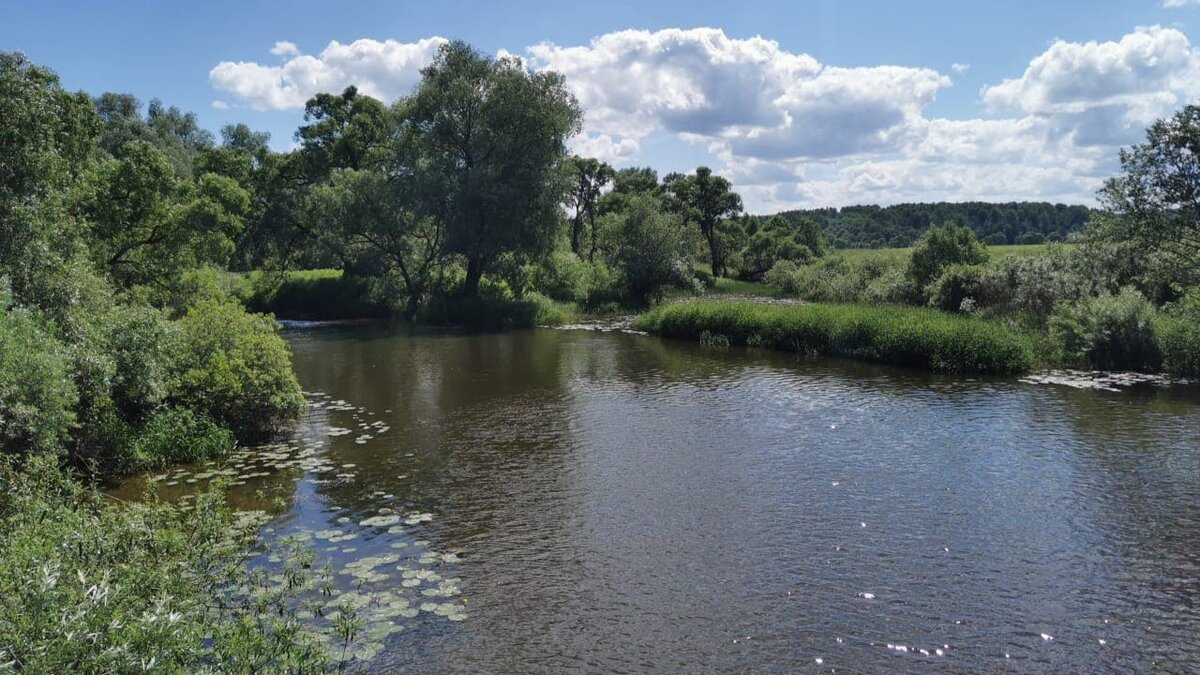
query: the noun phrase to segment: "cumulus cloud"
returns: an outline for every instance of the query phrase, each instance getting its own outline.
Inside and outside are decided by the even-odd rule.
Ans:
[[[366,94],[388,101],[408,93],[419,80],[421,68],[430,62],[447,39],[435,36],[410,43],[361,39],[348,44],[333,41],[318,55],[301,54],[294,43],[277,42],[271,53],[291,57],[281,65],[265,65],[250,61],[222,61],[209,72],[210,85],[236,98],[245,105],[259,110],[300,108],[315,93],[339,91],[353,84]]]
[[[300,54],[299,49],[295,43],[287,41],[277,41],[270,51],[271,54],[279,56],[294,56]]]
[[[751,211],[764,212],[789,208],[911,201],[1042,199],[1077,203],[1092,201],[1104,177],[1115,171],[1117,147],[1136,141],[1147,124],[1200,95],[1200,53],[1180,30],[1152,25],[1107,42],[1054,41],[1042,54],[1033,55],[1024,71],[982,89],[980,114],[950,120],[927,114],[939,93],[953,85],[949,77],[932,69],[891,64],[847,68],[820,62],[811,55],[789,51],[765,37],[735,38],[713,28],[620,31],[599,36],[583,45],[538,44],[523,51],[526,67],[561,71],[585,111],[584,131],[570,142],[572,151],[618,164],[638,163],[642,149],[667,138],[682,139],[709,154],[713,168],[731,178]],[[220,103],[266,109],[299,108],[310,95],[354,85],[385,101],[408,92],[445,39],[434,37],[412,43],[366,40],[345,44],[331,42],[320,54],[306,55],[292,43],[280,42],[271,50],[283,63],[221,62],[209,74],[213,86],[225,94]],[[949,70],[961,76],[971,65],[955,62]]]
[[[1189,6],[1200,6],[1200,0],[1164,0],[1163,6],[1167,8],[1177,8]]]
[[[992,109],[1012,109],[1027,113],[1076,113],[1101,105],[1139,102],[1145,95],[1185,88],[1196,74],[1196,55],[1186,35],[1176,29],[1153,26],[1136,30],[1117,41],[1078,43],[1058,40],[1045,52],[1032,60],[1022,76],[984,89],[983,100]]]
[[[839,156],[883,148],[903,134],[904,129],[950,80],[929,69],[888,66],[869,68],[839,68],[822,65],[810,55],[790,53],[771,40],[760,37],[736,39],[715,28],[617,31],[594,39],[586,46],[564,47],[546,43],[529,48],[531,66],[562,72],[584,108],[588,129],[617,138],[639,139],[656,131],[718,139],[735,147],[738,155],[778,159]]]

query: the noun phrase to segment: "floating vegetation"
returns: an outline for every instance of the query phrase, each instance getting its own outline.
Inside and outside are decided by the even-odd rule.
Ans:
[[[1086,371],[1072,370],[1052,370],[1023,377],[1019,381],[1031,384],[1050,384],[1082,389],[1090,389],[1114,392],[1138,385],[1167,386],[1190,384],[1191,380],[1166,375],[1129,372]]]
[[[273,521],[273,515],[287,510],[281,490],[294,499],[296,482],[317,486],[355,479],[360,466],[354,461],[342,461],[329,450],[324,438],[350,437],[332,444],[363,446],[390,429],[383,420],[365,421],[371,411],[315,392],[305,392],[311,411],[320,411],[320,426],[307,429],[304,437],[287,442],[238,449],[217,461],[155,474],[144,479],[151,485],[173,488],[165,497],[190,506],[196,495],[217,479],[238,488],[238,496],[250,494],[265,507],[235,512],[235,527],[259,532],[260,544],[247,563],[261,583],[259,588],[241,590],[242,597],[274,598],[271,589],[288,588],[297,592],[295,616],[315,629],[336,659],[365,662],[382,652],[388,638],[410,628],[405,621],[462,621],[467,618],[461,580],[452,567],[462,561],[460,551],[437,551],[428,540],[414,538],[414,534],[435,518],[433,513],[396,507],[397,495],[378,489],[368,496],[377,502],[374,512],[334,510],[315,528],[311,522]],[[320,574],[299,582],[293,556],[284,552],[306,549],[307,570],[321,570]],[[355,421],[349,426],[332,426],[323,417],[337,411],[350,412]],[[408,451],[403,458],[416,456]]]

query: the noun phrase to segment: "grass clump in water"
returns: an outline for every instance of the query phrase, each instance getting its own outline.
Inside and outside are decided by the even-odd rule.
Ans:
[[[922,308],[858,305],[819,305],[781,306],[755,303],[714,301],[662,305],[639,318],[638,328],[666,337],[697,340],[706,335],[724,335],[731,344],[844,357],[951,373],[1019,373],[1029,370],[1034,364],[1033,350],[1029,339],[999,324]]]

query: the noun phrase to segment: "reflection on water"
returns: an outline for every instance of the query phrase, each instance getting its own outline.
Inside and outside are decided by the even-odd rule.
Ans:
[[[951,378],[867,365],[736,350],[719,351],[620,333],[539,330],[499,335],[440,335],[360,326],[290,331],[301,383],[318,397],[294,437],[264,462],[235,466],[233,498],[240,507],[277,510],[267,536],[303,533],[354,580],[401,608],[372,668],[438,672],[909,670],[1059,672],[1185,669],[1200,657],[1200,391],[1193,387],[1138,387],[1112,393],[998,379]],[[195,489],[183,478],[163,491]]]

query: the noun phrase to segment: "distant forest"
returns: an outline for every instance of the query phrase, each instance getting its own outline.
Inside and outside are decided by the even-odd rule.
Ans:
[[[886,207],[864,206],[789,211],[778,214],[794,225],[804,218],[810,218],[820,224],[830,245],[835,248],[878,248],[911,246],[929,226],[951,223],[967,226],[987,245],[1032,244],[1065,240],[1070,233],[1080,230],[1093,214],[1093,209],[1084,206],[1033,202],[992,203],[986,202],[940,203],[901,204]]]

